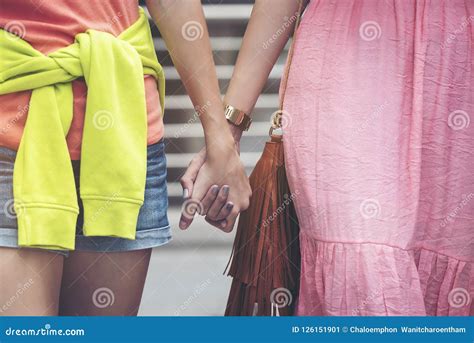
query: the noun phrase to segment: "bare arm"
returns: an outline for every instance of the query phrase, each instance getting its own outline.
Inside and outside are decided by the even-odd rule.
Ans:
[[[290,1],[286,0],[256,0],[249,23],[246,30],[230,84],[225,97],[225,102],[248,113],[252,111],[261,92],[276,61],[289,38],[292,34],[298,11],[299,2],[295,0]]]
[[[223,110],[208,32],[201,4],[199,0],[178,1],[174,0],[146,0],[147,7],[165,42],[175,66],[195,108],[205,109],[199,115],[205,132],[206,146],[210,146],[210,138],[218,139],[228,146],[232,146],[230,132],[227,128],[226,120],[223,115]]]
[[[245,171],[240,159],[224,114],[207,28],[201,4],[199,0],[176,1],[172,0],[147,0],[146,4],[152,17],[157,25],[170,53],[174,64],[195,107],[200,109],[199,115],[204,131],[206,145],[205,150],[206,159],[200,162],[200,169],[186,181],[181,180],[184,197],[187,198],[179,224],[180,228],[185,229],[191,224],[195,211],[205,214],[211,202],[218,197],[229,201],[222,212],[228,218],[217,227],[225,231],[231,230],[239,212],[247,208],[251,191]]]
[[[256,102],[277,59],[292,33],[296,20],[300,2],[296,0],[256,0],[245,34],[230,84],[224,102],[250,114],[254,107]],[[192,189],[193,179],[199,172],[206,159],[206,151],[202,150],[193,160],[183,177],[182,182]],[[206,217],[208,222],[217,227],[221,225],[223,218],[222,214],[216,215],[216,212],[211,209]],[[229,125],[236,142],[237,148],[242,134],[241,130],[235,126]],[[225,201],[223,198],[219,204],[218,200],[214,201],[221,207]]]

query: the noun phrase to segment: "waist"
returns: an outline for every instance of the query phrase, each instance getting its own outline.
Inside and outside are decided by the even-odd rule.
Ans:
[[[17,151],[21,140],[25,123],[28,113],[31,91],[24,91],[0,95],[0,102],[2,105],[0,108],[0,147],[5,147]],[[87,94],[87,87],[83,79],[78,79],[72,82],[74,95],[73,118],[70,129],[67,136],[67,142],[72,161],[80,159],[80,154]],[[145,75],[144,79],[146,99],[148,128],[148,146],[157,142],[164,136],[163,112],[160,103],[160,98],[156,83],[153,77]],[[107,118],[103,118],[105,123]]]

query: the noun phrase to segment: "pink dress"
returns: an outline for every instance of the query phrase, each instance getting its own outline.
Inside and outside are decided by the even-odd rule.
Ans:
[[[308,6],[297,34],[294,56],[290,70],[284,108],[284,139],[287,170],[301,227],[302,270],[297,314],[305,315],[474,315],[474,121],[474,0],[312,0]]]

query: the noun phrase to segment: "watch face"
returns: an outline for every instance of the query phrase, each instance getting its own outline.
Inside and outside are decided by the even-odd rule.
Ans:
[[[242,119],[241,112],[238,111],[234,109],[228,109],[228,111],[226,117],[231,121],[237,125],[239,125],[242,121]]]

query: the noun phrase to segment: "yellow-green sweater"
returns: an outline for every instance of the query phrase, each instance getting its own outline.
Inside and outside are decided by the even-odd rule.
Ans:
[[[164,75],[155,53],[151,33],[145,13],[141,8],[139,19],[119,36],[115,37],[108,33],[92,30],[77,35],[73,44],[45,56],[25,41],[0,29],[0,94],[32,90],[27,120],[15,162],[13,182],[15,209],[18,221],[18,245],[51,249],[74,249],[76,221],[79,211],[71,162],[65,138],[70,127],[73,113],[73,97],[71,81],[83,76],[88,88],[81,156],[80,194],[84,207],[84,235],[89,236],[110,236],[134,239],[139,210],[143,202],[146,176],[147,117],[143,74],[152,75],[158,82],[161,104],[164,105]]]

